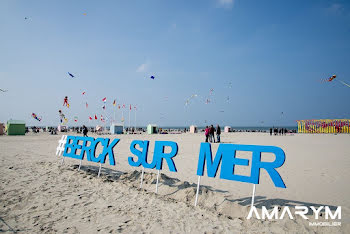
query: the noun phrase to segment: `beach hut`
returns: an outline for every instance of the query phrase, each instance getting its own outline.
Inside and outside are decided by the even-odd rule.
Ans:
[[[153,124],[148,124],[147,129],[147,133],[149,134],[153,134],[157,133],[157,125]]]
[[[58,130],[60,132],[67,132],[68,130],[66,125],[58,125],[57,131]]]
[[[123,132],[123,125],[119,124],[112,124],[110,128],[110,133],[113,134],[122,134]]]
[[[225,126],[224,129],[225,134],[226,133],[231,132],[231,127],[229,126]]]
[[[0,123],[0,135],[3,135],[4,133],[4,124],[2,123]]]
[[[12,120],[7,121],[7,134],[10,135],[25,135],[25,122],[20,120],[14,120],[10,119]]]
[[[193,125],[191,125],[190,128],[190,133],[197,133],[198,129],[197,130],[197,126]]]

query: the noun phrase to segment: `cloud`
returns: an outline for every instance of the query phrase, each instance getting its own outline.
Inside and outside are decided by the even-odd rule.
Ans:
[[[217,0],[217,2],[220,7],[227,8],[232,8],[234,4],[234,0]]]
[[[136,71],[139,72],[146,72],[149,66],[149,64],[148,63],[144,63],[142,64],[138,67]]]

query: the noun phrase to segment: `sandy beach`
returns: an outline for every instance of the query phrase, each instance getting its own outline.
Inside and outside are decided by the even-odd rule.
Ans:
[[[255,207],[291,206],[291,210],[295,205],[342,207],[341,227],[309,227],[309,220],[298,218],[292,220],[285,218],[277,221],[246,219],[250,206],[252,189],[253,185],[203,176],[201,180],[201,187],[198,206],[194,207],[197,180],[196,171],[200,143],[204,140],[203,133],[193,134],[187,133],[183,134],[153,135],[127,135],[101,136],[122,139],[114,149],[116,166],[111,166],[107,163],[103,165],[100,178],[97,177],[98,165],[84,160],[80,171],[78,171],[79,160],[66,158],[64,165],[60,165],[61,158],[54,155],[61,135],[52,136],[47,133],[35,134],[31,133],[26,136],[0,136],[1,181],[0,204],[0,228],[1,232],[46,233],[57,232],[62,233],[111,233],[126,232],[149,233],[308,233],[350,233],[350,208],[349,204],[350,190],[348,185],[350,160],[349,135],[303,134],[293,134],[285,136],[271,136],[266,133],[224,133],[221,138],[224,143],[267,145],[278,146],[286,152],[286,163],[278,169],[287,187],[286,189],[276,188],[265,171],[261,172],[260,184],[256,186]],[[145,170],[145,175],[143,189],[139,189],[141,168],[131,167],[126,159],[131,155],[129,148],[131,141],[136,139],[150,140],[150,158],[156,140],[176,141],[179,146],[179,153],[174,159],[178,172],[171,172],[164,166],[160,177],[158,194],[155,193],[156,170]],[[249,167],[237,167],[236,174],[249,175]],[[249,159],[251,155],[239,151],[239,157]],[[212,148],[215,153],[219,144],[212,144]],[[263,155],[263,160],[269,160],[269,155]]]

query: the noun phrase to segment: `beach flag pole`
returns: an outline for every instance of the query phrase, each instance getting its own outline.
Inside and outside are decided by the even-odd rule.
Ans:
[[[114,109],[114,116],[113,123],[115,123],[116,113],[115,107]]]
[[[195,200],[195,206],[196,206],[198,201],[198,197],[200,185],[200,180],[201,176],[198,176],[197,188]]]
[[[99,165],[98,177],[100,177],[101,168],[102,164],[100,162]]]
[[[253,187],[252,197],[251,202],[251,209],[254,205],[254,201],[255,195],[256,184],[254,184]]]
[[[158,170],[157,174],[156,187],[156,193],[158,193],[158,188],[159,176],[160,170]]]
[[[130,129],[131,125],[130,118],[131,109],[131,105],[130,103],[129,112],[129,121],[128,134],[129,134]]]
[[[144,167],[142,167],[142,172],[141,177],[140,188],[142,188],[144,175]]]
[[[123,134],[124,132],[124,121],[125,123],[124,119],[123,110],[122,108],[122,115],[123,129]]]
[[[135,106],[134,109],[135,107],[135,123],[134,130],[136,133],[136,114],[137,110]]]

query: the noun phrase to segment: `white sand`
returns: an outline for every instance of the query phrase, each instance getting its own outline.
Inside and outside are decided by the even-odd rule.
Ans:
[[[245,220],[249,209],[252,184],[202,177],[201,193],[199,197],[199,206],[193,206],[197,180],[196,173],[200,142],[204,139],[203,134],[159,135],[117,135],[121,140],[114,149],[117,166],[109,166],[107,162],[103,167],[101,177],[97,178],[98,164],[90,163],[84,160],[81,171],[76,170],[80,160],[66,158],[64,167],[59,165],[60,159],[54,155],[60,136],[52,136],[46,133],[38,135],[18,136],[0,136],[0,231],[47,232],[83,232],[94,233],[98,231],[103,233],[114,232],[171,232],[180,233],[189,232],[194,233],[213,232],[238,233],[242,232],[303,233],[315,232],[322,233],[350,233],[349,183],[350,175],[350,135],[305,135],[271,136],[261,133],[225,133],[221,136],[222,142],[243,144],[272,145],[280,147],[286,152],[286,162],[279,170],[287,189],[275,188],[267,173],[262,169],[260,183],[256,188],[256,206],[277,206],[314,205],[342,206],[342,227],[310,227],[308,222],[299,218],[292,220],[287,219],[275,221]],[[177,142],[179,146],[179,153],[174,159],[178,173],[169,172],[168,167],[163,165],[158,194],[155,194],[155,170],[146,170],[143,190],[139,190],[140,174],[141,168],[135,168],[128,165],[127,159],[131,154],[128,149],[133,139],[146,139],[151,142],[149,155],[151,159],[155,140],[168,140]],[[249,175],[250,168],[238,167],[235,173]],[[240,152],[239,157],[249,158],[249,154]],[[218,145],[214,143],[212,148],[215,153]],[[268,155],[263,155],[263,160],[269,160]]]

